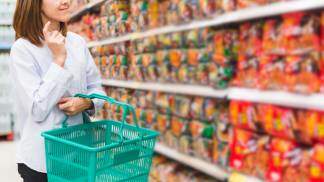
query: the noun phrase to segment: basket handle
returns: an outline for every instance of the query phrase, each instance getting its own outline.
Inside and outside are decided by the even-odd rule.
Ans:
[[[134,107],[132,105],[122,102],[120,102],[110,97],[97,94],[92,94],[88,95],[82,94],[77,94],[73,97],[77,97],[89,99],[98,99],[103,100],[111,104],[114,104],[119,106],[122,107],[123,112],[122,115],[122,124],[119,131],[120,142],[123,143],[124,139],[123,136],[123,132],[126,119],[127,116],[129,112],[131,112],[133,117],[133,121],[134,121],[137,128],[139,128],[138,123],[138,122]],[[66,123],[68,118],[67,116],[66,118],[62,123],[62,127],[66,127],[67,125]],[[89,118],[84,116],[83,115],[84,121],[84,123],[87,123],[87,119],[89,122]],[[142,138],[143,136],[141,135],[140,137]]]

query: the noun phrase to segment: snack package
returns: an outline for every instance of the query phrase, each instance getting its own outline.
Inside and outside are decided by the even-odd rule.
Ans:
[[[233,84],[237,86],[253,87],[257,86],[259,66],[260,58],[262,54],[262,29],[263,25],[262,21],[254,23],[243,23],[240,27],[238,55],[237,75],[235,80],[233,80]]]
[[[192,102],[190,110],[190,115],[192,118],[199,119],[203,119],[203,114],[204,98],[202,97],[195,97]]]
[[[210,98],[206,98],[204,99],[203,112],[202,119],[207,121],[211,122],[216,120],[218,116],[218,111],[216,106],[221,102],[218,102],[214,99]]]
[[[213,136],[212,143],[212,162],[225,168],[228,166],[229,156],[230,153],[229,146],[228,142],[224,142],[223,140],[220,140],[217,133],[220,132],[221,132],[223,136],[225,135],[229,135],[229,130],[224,130],[218,129],[219,126],[217,126],[217,131]]]
[[[310,158],[309,152],[307,150],[303,150],[294,142],[281,139],[277,138],[273,138],[271,141],[270,148],[271,152],[270,153],[270,161],[266,179],[267,178],[269,181],[278,182],[291,182],[298,181],[302,182],[307,181],[309,176],[308,174]]]
[[[187,147],[188,146],[189,148],[190,139],[187,138],[189,137],[183,138],[182,136],[186,135],[188,126],[188,120],[187,120],[183,118],[176,117],[172,117],[171,122],[171,128],[172,134],[175,138],[171,139],[177,141],[170,143],[174,146],[170,146],[178,150],[186,151],[189,150]],[[184,142],[184,139],[188,141]],[[179,139],[182,138],[182,140]]]
[[[287,56],[286,58],[285,75],[286,75],[285,80],[286,90],[307,94],[317,92],[320,90],[320,76],[318,71],[319,69],[319,64],[320,58],[318,53],[314,52],[315,53],[301,56]]]
[[[265,169],[267,165],[266,152],[260,152],[265,150],[263,148],[266,143],[264,142],[258,142],[259,138],[259,136],[254,133],[247,131],[234,128],[233,134],[232,138],[230,142],[230,146],[231,152],[229,161],[229,166],[234,170],[254,176],[258,174],[263,174],[266,172],[262,171],[258,171]],[[261,158],[264,157],[266,158],[261,160],[262,161],[256,161]],[[255,166],[258,162],[259,168]]]
[[[193,151],[194,155],[198,157],[208,161],[212,161],[212,140],[215,129],[214,129],[213,125],[205,123],[202,122],[197,120],[194,120],[189,123],[189,128],[192,138],[192,143]]]
[[[237,6],[239,9],[251,7],[261,6],[267,4],[268,2],[268,0],[237,0]]]
[[[148,18],[149,28],[156,28],[160,26],[159,20],[159,18],[160,20],[159,15],[163,15],[161,14],[159,14],[159,1],[157,0],[149,0],[148,14]]]
[[[232,100],[230,103],[229,109],[230,111],[230,119],[233,125],[240,128],[254,130],[256,129],[254,121],[255,122],[257,119],[257,113],[256,108],[254,104],[248,102],[236,101]]]
[[[324,145],[322,144],[318,144],[314,146],[311,153],[311,160],[309,170],[309,181],[312,182],[320,182],[324,181]]]
[[[257,85],[257,87],[261,89],[274,90],[284,90],[285,88],[285,83],[286,85],[285,79],[286,75],[285,74],[285,69],[286,63],[284,57],[275,55],[263,55],[260,60],[260,66],[259,77]]]
[[[282,16],[283,20],[283,24],[280,30],[280,47],[284,48],[286,54],[291,55],[302,55],[306,54],[310,52],[315,52],[320,50],[320,38],[318,33],[320,29],[320,18],[314,13],[297,12],[293,13],[285,14]]]
[[[284,55],[285,53],[284,47],[281,47],[280,41],[282,37],[280,36],[280,32],[282,28],[282,21],[278,18],[274,18],[276,19],[270,19],[265,21],[265,23],[263,27],[263,39],[262,43],[263,53],[267,55]]]
[[[161,133],[160,140],[161,142],[165,143],[166,139],[165,140],[165,135],[166,131],[170,128],[171,120],[171,115],[169,114],[163,114],[157,113],[156,118],[157,126],[157,130]]]
[[[178,79],[179,69],[182,63],[183,63],[185,58],[186,58],[185,55],[182,50],[178,49],[174,49],[170,50],[169,54],[171,69],[171,81],[174,82],[178,82]]]
[[[283,108],[276,106],[270,105],[264,104],[266,105],[262,105],[258,108],[260,119],[259,119],[265,132],[269,133],[271,135],[279,137],[294,139],[294,132],[293,130],[294,126],[297,122],[297,117],[295,112],[293,109]]]
[[[155,103],[156,107],[157,105],[157,109],[163,113],[167,113],[171,106],[170,100],[173,99],[173,96],[165,94],[166,93],[157,92],[156,94]]]
[[[175,113],[172,114],[174,114],[181,117],[186,118],[190,117],[190,106],[192,102],[192,100],[191,98],[187,96],[175,95],[173,101],[175,102],[171,102],[171,111]]]
[[[307,144],[310,144],[318,142],[324,142],[324,121],[323,112],[315,111],[310,111],[302,110],[298,112],[298,121],[295,132],[297,140]]]
[[[206,50],[207,49],[201,49],[200,51],[199,62],[195,80],[197,80],[197,83],[204,85],[208,85],[209,83],[209,66],[210,56]]]

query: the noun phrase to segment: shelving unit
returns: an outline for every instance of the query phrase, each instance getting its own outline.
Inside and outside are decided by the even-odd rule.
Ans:
[[[82,15],[86,12],[87,12],[93,8],[98,6],[102,3],[106,1],[107,0],[98,0],[94,1],[86,5],[82,8],[75,12],[71,15],[71,19],[74,19]]]
[[[238,88],[231,88],[228,97],[230,99],[234,99],[254,102],[265,103],[280,105],[284,106],[300,108],[305,109],[311,109],[324,111],[324,94],[317,94],[305,95],[285,92],[283,91],[262,91],[254,89]]]
[[[12,25],[12,21],[10,20],[0,20],[0,26],[11,26]]]
[[[216,98],[227,98],[236,100],[240,100],[254,102],[274,104],[283,106],[300,108],[307,109],[311,109],[324,111],[324,94],[317,94],[305,95],[280,91],[263,91],[255,89],[239,88],[231,88],[223,90],[216,90],[210,87],[206,86],[193,85],[183,84],[168,84],[164,83],[142,82],[131,81],[109,80],[103,80],[103,85],[105,86],[120,87],[124,88],[144,90],[164,92],[171,93],[175,93],[189,95],[202,96]]]
[[[160,154],[182,163],[195,169],[218,179],[221,180],[225,180],[232,177],[230,176],[233,175],[229,173],[215,164],[212,164],[194,157],[189,156],[181,153],[162,144],[158,143],[157,143],[155,147],[155,151]],[[261,180],[253,177],[249,177],[244,175],[235,173],[234,175],[238,176],[239,175],[241,179],[245,179],[245,181],[240,181],[243,182],[261,182]]]
[[[164,92],[207,97],[218,98],[225,98],[235,100],[240,100],[261,103],[275,104],[283,106],[324,111],[324,94],[316,94],[306,95],[281,91],[266,91],[254,89],[242,88],[230,88],[222,90],[217,90],[207,86],[184,84],[128,81],[105,79],[102,85],[110,87],[117,87],[141,90]],[[226,13],[209,19],[197,20],[191,22],[178,25],[170,25],[152,29],[143,32],[127,33],[127,34],[102,40],[90,42],[87,44],[89,48],[99,46],[135,40],[157,35],[190,30],[195,29],[214,26],[214,27],[250,20],[266,18],[296,11],[301,11],[314,10],[324,8],[324,0],[294,0],[292,1],[280,2],[258,7],[253,7]],[[228,172],[214,164],[209,163],[200,159],[179,152],[158,142],[154,150],[160,154],[184,164],[220,180],[224,180],[245,182],[259,182],[263,180],[237,173]],[[97,2],[89,4],[71,16],[74,18],[105,1],[101,0]]]
[[[161,34],[176,32],[206,27],[214,26],[218,26],[241,21],[267,17],[273,16],[296,11],[307,10],[311,10],[318,9],[324,7],[324,1],[320,0],[295,0],[293,1],[281,2],[267,5],[263,6],[244,9],[231,12],[221,15],[211,19],[195,21],[191,22],[187,24],[166,26],[159,28],[153,29],[143,32],[126,34],[122,36],[105,39],[105,40],[89,42],[88,44],[88,48],[97,46],[110,44],[132,40],[139,39],[156,35]]]
[[[157,91],[170,93],[174,93],[192,95],[209,97],[218,98],[224,98],[228,95],[228,90],[216,90],[210,87],[204,86],[195,85],[181,84],[168,84],[164,83],[142,82],[130,81],[108,80],[103,80],[103,85],[107,86],[120,87],[132,89],[136,89],[153,91]]]
[[[12,45],[6,44],[4,44],[0,43],[0,52],[3,51],[5,51],[10,50],[11,46]]]

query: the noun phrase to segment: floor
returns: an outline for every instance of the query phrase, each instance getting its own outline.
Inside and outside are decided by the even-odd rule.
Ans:
[[[15,142],[0,141],[0,181],[3,182],[22,182],[22,181],[17,171],[17,167],[15,162],[16,144]]]

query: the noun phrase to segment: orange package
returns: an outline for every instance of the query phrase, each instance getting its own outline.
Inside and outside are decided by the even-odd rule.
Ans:
[[[324,145],[322,144],[318,144],[316,145],[315,145],[312,151],[310,167],[309,166],[310,173],[309,182],[323,182],[324,180]]]
[[[233,99],[230,103],[230,115],[231,121],[233,125],[239,128],[246,129],[255,130],[256,128],[254,122],[255,121],[257,120],[257,115],[255,106],[252,103],[239,101],[233,101]]]
[[[267,181],[272,182],[306,182],[309,177],[309,172],[310,156],[308,150],[303,150],[294,142],[277,138],[273,138],[270,144],[270,155],[269,166],[268,171],[266,177]]]
[[[283,108],[277,106],[269,105],[264,105],[259,107],[259,112],[260,120],[265,131],[269,134],[274,136],[292,139],[294,139],[293,125],[297,122],[297,118],[295,113],[293,109]]]
[[[286,14],[282,16],[283,20],[283,24],[280,30],[280,46],[284,49],[286,54],[291,55],[300,55],[315,51],[320,51],[320,37],[318,33],[320,31],[319,27],[320,23],[320,19],[318,15],[314,13],[297,12],[293,13]]]
[[[321,83],[319,71],[319,64],[320,58],[318,53],[317,52],[313,52],[306,55],[300,56],[287,56],[286,58],[285,71],[286,76],[285,79],[286,86],[286,90],[301,93],[308,94],[316,92],[319,92]]]
[[[263,179],[267,169],[269,158],[267,146],[268,144],[268,137],[260,137],[254,133],[238,129],[233,129],[233,136],[230,142],[230,146],[231,152],[229,162],[230,167],[234,170],[247,174],[254,176],[262,177]]]

